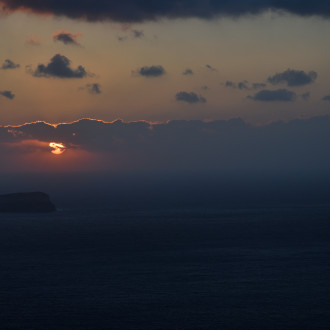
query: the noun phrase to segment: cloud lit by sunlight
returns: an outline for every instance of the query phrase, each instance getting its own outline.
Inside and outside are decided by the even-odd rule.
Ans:
[[[62,154],[65,150],[66,148],[62,143],[58,143],[53,142],[49,143],[49,146],[54,150],[51,150],[51,153],[58,155]]]

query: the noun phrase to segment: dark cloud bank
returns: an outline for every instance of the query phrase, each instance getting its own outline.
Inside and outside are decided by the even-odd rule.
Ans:
[[[319,0],[313,1],[297,1],[291,0],[285,1],[271,0],[267,1],[261,0],[238,0],[226,1],[218,0],[206,1],[178,0],[155,1],[125,0],[120,1],[114,0],[104,0],[88,1],[74,0],[60,1],[46,0],[42,1],[20,0],[0,0],[7,11],[14,10],[31,10],[37,13],[51,13],[58,16],[66,16],[72,18],[81,18],[94,21],[108,19],[121,22],[139,22],[147,20],[156,20],[162,18],[184,18],[195,17],[207,19],[215,17],[227,16],[236,17],[244,15],[257,14],[269,9],[281,11],[286,11],[297,15],[306,16],[310,16],[315,15],[328,18],[330,15],[330,5],[328,1]]]
[[[44,190],[51,193],[58,205],[75,202],[78,206],[101,203],[110,207],[121,207],[186,206],[221,205],[228,206],[228,203],[246,203],[251,202],[260,205],[264,202],[304,202],[323,201],[328,203],[330,197],[329,184],[330,153],[326,142],[330,140],[330,117],[326,116],[302,120],[294,120],[287,123],[277,122],[259,127],[250,125],[239,119],[206,122],[198,121],[171,121],[167,123],[152,124],[144,121],[126,123],[120,120],[110,123],[86,119],[68,124],[61,124],[56,127],[42,122],[27,124],[16,127],[0,127],[0,148],[3,160],[0,166],[16,153],[33,152],[33,145],[28,150],[16,149],[20,141],[33,139],[48,142],[55,141],[62,142],[69,148],[66,152],[82,149],[101,156],[102,163],[116,164],[115,169],[110,166],[111,170],[81,172],[77,169],[85,162],[80,163],[74,172],[60,173],[11,174],[1,170],[0,179],[0,189],[3,193],[18,190]],[[25,163],[21,172],[27,171]],[[12,164],[13,169],[18,164]],[[47,147],[43,152],[48,153]]]
[[[302,120],[294,120],[287,123],[283,122],[277,122],[261,127],[251,125],[239,119],[212,121],[208,122],[198,121],[172,121],[165,123],[153,124],[145,121],[129,122],[117,121],[109,123],[97,120],[83,119],[76,122],[55,126],[42,122],[27,124],[18,127],[4,126],[0,127],[0,143],[10,143],[33,139],[46,142],[55,141],[62,142],[69,146],[94,152],[107,153],[119,153],[129,162],[138,155],[137,167],[141,165],[148,168],[199,169],[227,170],[244,169],[305,169],[309,171],[317,169],[328,169],[330,165],[330,156],[325,141],[330,141],[330,117],[326,116]]]

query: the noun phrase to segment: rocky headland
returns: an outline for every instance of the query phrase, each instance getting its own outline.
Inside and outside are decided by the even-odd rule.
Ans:
[[[14,193],[10,194],[0,195],[0,212],[20,213],[29,212],[52,212],[56,211],[55,205],[51,202],[50,198],[46,193],[40,192],[30,192],[26,193]]]

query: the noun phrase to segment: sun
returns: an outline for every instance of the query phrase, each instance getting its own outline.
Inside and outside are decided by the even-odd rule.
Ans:
[[[49,146],[54,150],[51,150],[51,154],[52,153],[56,155],[59,155],[63,153],[66,149],[66,148],[62,143],[58,143],[53,142],[49,143]]]

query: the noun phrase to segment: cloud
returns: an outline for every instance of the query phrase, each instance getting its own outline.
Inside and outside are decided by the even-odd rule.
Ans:
[[[189,76],[194,74],[193,70],[189,69],[184,70],[182,73],[184,76]]]
[[[40,77],[51,78],[49,77],[58,78],[64,78],[62,79],[71,78],[85,78],[88,74],[84,67],[80,65],[75,69],[72,69],[70,66],[71,61],[63,55],[57,54],[52,57],[50,61],[47,65],[39,64],[35,70],[30,67],[27,68],[29,73],[36,77]]]
[[[80,45],[77,40],[78,38],[82,36],[83,35],[79,32],[78,32],[74,34],[71,32],[64,30],[60,30],[62,31],[54,32],[52,37],[53,39],[53,41],[59,41],[65,44],[66,45],[71,45],[80,46]]]
[[[201,85],[201,89],[205,91],[209,90],[209,87],[207,85],[203,85],[202,87]]]
[[[128,37],[119,36],[117,38],[118,41],[122,42],[128,39],[126,38]]]
[[[231,87],[236,88],[236,84],[234,82],[230,81],[226,81],[225,83],[225,87]]]
[[[306,92],[302,94],[301,97],[304,101],[308,101],[310,99],[310,95],[311,93],[310,92]]]
[[[20,66],[20,65],[15,63],[11,60],[9,59],[5,59],[5,60],[1,67],[2,70],[13,69],[19,68]]]
[[[41,44],[41,38],[38,36],[31,36],[27,38],[25,42],[28,45],[36,46],[40,46]]]
[[[277,84],[284,83],[288,85],[286,86],[294,87],[306,85],[313,83],[316,79],[317,78],[317,74],[315,71],[311,71],[307,73],[303,71],[301,71],[288,69],[282,73],[278,73],[273,76],[268,77],[267,81],[272,84],[275,85],[279,85]]]
[[[96,83],[92,83],[94,84],[87,84],[86,87],[89,93],[92,94],[101,94],[102,92],[100,88],[101,87],[100,84]]]
[[[330,101],[330,94],[325,96],[321,99],[325,101]]]
[[[182,74],[183,75],[193,75],[194,73],[191,69],[187,68]]]
[[[267,10],[285,11],[302,16],[313,16],[315,15],[327,18],[330,18],[330,8],[327,1],[322,0],[308,1],[249,0],[215,1],[168,0],[164,1],[157,1],[123,0],[122,1],[112,0],[85,1],[75,0],[58,1],[48,0],[39,1],[23,0],[1,0],[3,6],[3,10],[7,12],[14,11],[32,11],[39,14],[50,13],[57,16],[64,16],[75,19],[86,19],[92,21],[110,20],[120,22],[133,22],[152,21],[164,18],[195,18],[210,19],[224,16],[235,17],[239,17],[245,15],[258,14]]]
[[[206,64],[205,67],[211,71],[215,72],[216,71],[217,71],[215,68],[208,64]]]
[[[0,95],[5,97],[11,100],[14,99],[15,95],[15,93],[14,95],[11,91],[7,90],[3,90],[5,91],[0,91]]]
[[[246,80],[242,81],[237,83],[232,81],[226,81],[224,85],[226,87],[243,90],[254,90],[266,87],[266,84],[264,83],[252,83],[252,86],[250,86],[250,83]]]
[[[142,38],[144,37],[144,33],[143,30],[140,30],[132,29],[132,33],[134,38],[139,38],[137,39]]]
[[[248,82],[246,81],[241,81],[243,82],[238,82],[237,87],[239,88],[237,89],[243,90],[247,90],[249,89],[248,84]]]
[[[121,42],[131,39],[140,39],[144,38],[145,35],[143,30],[134,29],[131,24],[122,24],[118,26],[115,25],[114,28],[123,32],[127,34],[123,36],[124,35],[117,36],[117,40]]]
[[[296,99],[296,93],[293,92],[285,89],[280,89],[276,90],[262,90],[258,92],[253,96],[248,96],[248,98],[253,100],[255,101],[272,102],[277,101],[284,102],[295,101]]]
[[[193,92],[189,92],[181,91],[177,93],[175,97],[177,101],[182,101],[190,104],[199,103],[206,103],[207,101],[205,98]]]
[[[32,153],[37,147],[40,152],[50,153],[49,142],[60,142],[69,147],[63,156],[70,156],[70,152],[77,152],[81,150],[94,154],[102,155],[100,162],[104,165],[108,159],[108,166],[117,166],[118,170],[125,168],[163,170],[178,170],[200,169],[204,171],[214,170],[220,173],[224,171],[259,170],[272,171],[293,170],[296,174],[301,170],[306,170],[313,174],[318,173],[322,170],[327,174],[330,164],[330,155],[324,147],[324,141],[330,141],[330,116],[323,116],[303,120],[297,119],[287,122],[278,122],[260,126],[254,126],[239,119],[208,121],[193,120],[191,121],[181,120],[162,123],[152,123],[144,121],[126,122],[119,120],[112,122],[104,122],[99,120],[83,119],[75,122],[53,125],[42,122],[31,123],[18,126],[0,126],[0,149],[5,145],[7,153]],[[75,164],[76,168],[85,166],[84,161]],[[21,163],[26,171],[26,163]],[[32,144],[27,141],[40,141]],[[19,150],[15,146],[22,146]]]
[[[140,68],[136,71],[133,71],[133,74],[149,78],[152,77],[159,77],[165,74],[166,72],[164,68],[160,65],[153,65],[151,66],[145,66]]]
[[[87,90],[88,93],[92,94],[97,95],[102,93],[101,89],[101,85],[98,83],[93,83],[91,84],[87,84],[84,86],[78,88],[78,90]]]

